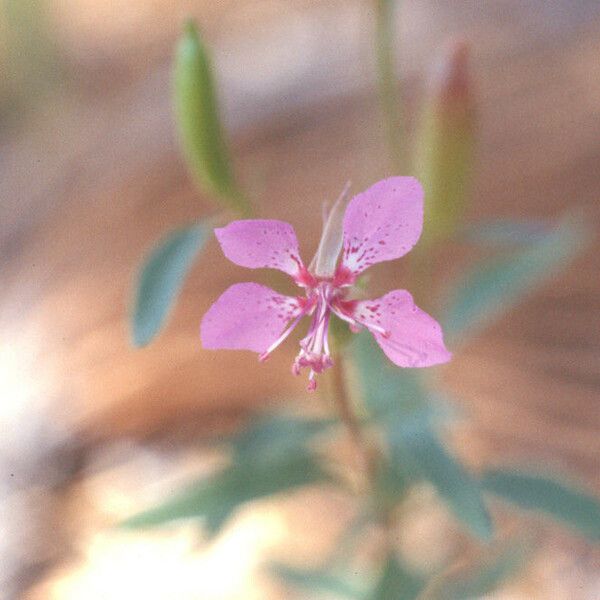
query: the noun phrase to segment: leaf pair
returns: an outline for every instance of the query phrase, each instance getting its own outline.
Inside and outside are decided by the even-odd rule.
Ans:
[[[306,591],[311,599],[323,594],[353,600],[473,600],[494,591],[517,573],[522,567],[530,550],[527,544],[510,541],[481,557],[473,563],[452,569],[432,579],[428,584],[421,575],[416,574],[406,567],[394,552],[389,553],[380,572],[371,585],[367,585],[365,581],[349,575],[317,570],[292,568],[284,565],[274,565],[271,570],[273,574],[290,586]]]
[[[310,594],[311,599],[322,595],[353,600],[416,600],[425,585],[424,579],[413,573],[403,565],[395,554],[391,553],[386,559],[382,569],[373,582],[368,582],[364,576],[358,574],[331,572],[319,569],[308,569],[294,568],[280,564],[276,564],[271,567],[271,572],[289,586],[300,589]]]
[[[473,534],[482,539],[489,539],[492,534],[492,522],[484,502],[481,488],[477,480],[447,451],[437,435],[436,428],[442,420],[451,413],[444,404],[431,397],[420,375],[413,370],[400,370],[389,367],[374,344],[365,336],[360,336],[355,343],[355,361],[359,374],[364,399],[368,409],[385,431],[391,459],[383,476],[399,481],[416,482],[423,480],[430,482],[456,516]],[[388,483],[387,488],[394,488]]]
[[[202,519],[210,535],[216,535],[227,520],[238,508],[248,502],[319,482],[330,482],[330,477],[307,446],[312,437],[327,427],[330,423],[291,417],[275,416],[256,423],[231,440],[234,450],[231,465],[212,475],[201,479],[154,508],[133,516],[120,525],[126,528],[143,528],[160,525],[183,519]],[[290,440],[292,429],[294,433]]]

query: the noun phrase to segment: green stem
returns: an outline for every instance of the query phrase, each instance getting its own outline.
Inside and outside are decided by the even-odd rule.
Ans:
[[[389,525],[390,519],[387,509],[380,506],[378,499],[380,488],[379,481],[383,458],[379,448],[370,441],[366,435],[360,420],[356,415],[347,391],[343,358],[339,354],[332,368],[333,374],[333,396],[340,418],[345,425],[349,434],[360,457],[361,467],[366,477],[369,493],[372,497],[377,513],[377,519],[381,525]]]
[[[395,62],[394,43],[394,22],[395,0],[375,0],[376,22],[375,27],[378,83],[381,107],[390,156],[391,165],[395,173],[401,173],[405,165],[404,130],[401,109],[400,94]]]
[[[374,448],[369,443],[364,433],[362,426],[353,409],[347,390],[345,378],[343,358],[342,355],[338,355],[332,367],[332,394],[340,419],[344,424],[360,457],[361,467],[364,471],[370,487],[374,492],[377,481],[378,467],[378,458]]]
[[[344,368],[343,356],[339,353],[332,368],[332,394],[340,419],[345,425],[360,458],[361,468],[365,475],[367,486],[367,491],[371,498],[372,506],[375,510],[375,520],[385,533],[381,550],[384,555],[388,553],[393,546],[392,536],[395,525],[393,516],[386,505],[382,505],[379,501],[380,486],[379,481],[383,457],[378,447],[371,443],[366,436],[360,420],[356,415],[347,389]],[[333,560],[340,557],[334,555]]]

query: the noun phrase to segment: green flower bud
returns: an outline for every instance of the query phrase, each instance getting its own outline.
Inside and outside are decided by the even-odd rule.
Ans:
[[[200,37],[194,22],[188,21],[177,46],[174,70],[174,96],[176,117],[179,135],[188,166],[198,185],[204,190],[215,195],[229,208],[242,215],[250,214],[250,206],[236,185],[222,125],[219,116],[218,102],[209,54]]]
[[[467,205],[473,164],[475,115],[474,104],[468,74],[468,45],[459,42],[453,45],[436,70],[432,77],[418,133],[415,172],[425,191],[425,213],[423,234],[419,246],[426,249],[431,243],[452,236],[459,225]]]

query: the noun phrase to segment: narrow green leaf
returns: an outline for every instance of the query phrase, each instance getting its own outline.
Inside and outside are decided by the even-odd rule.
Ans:
[[[369,412],[370,417],[384,424],[397,423],[405,427],[422,427],[430,424],[443,422],[457,414],[455,409],[436,390],[429,388],[425,373],[418,369],[400,369],[389,362],[370,335],[365,333],[357,336],[352,346],[353,357],[364,401]]]
[[[282,456],[275,456],[270,460],[260,460],[253,462],[236,463],[212,476],[199,481],[160,505],[130,518],[121,524],[121,527],[132,529],[152,527],[183,519],[204,518],[209,533],[216,534],[234,511],[247,502],[321,481],[329,481],[329,476],[320,466],[314,457],[302,451]]]
[[[185,278],[197,254],[204,245],[210,234],[210,229],[204,225],[199,224],[176,230],[170,234],[153,249],[143,264],[137,282],[132,317],[132,333],[133,343],[139,347],[148,344],[158,333],[168,317],[170,310],[180,291]]]
[[[504,544],[496,551],[480,558],[476,563],[457,570],[453,569],[441,576],[435,578],[428,586],[419,600],[472,600],[483,597],[493,592],[505,584],[522,569],[529,553],[528,544],[513,542]]]
[[[550,227],[549,222],[536,219],[524,219],[518,220],[512,219],[492,219],[471,224],[463,228],[460,234],[460,238],[469,243],[492,248],[507,248],[525,245],[537,240],[548,234]]]
[[[524,509],[542,512],[560,521],[579,532],[592,541],[596,542],[600,541],[600,500],[588,493],[553,479],[547,478],[541,475],[513,470],[491,470],[485,473],[482,482],[485,489],[511,502]]]
[[[120,528],[133,529],[139,529],[162,525],[177,520],[204,517],[215,519],[219,517],[226,498],[231,495],[233,477],[230,471],[223,471],[209,478],[190,485],[187,489],[177,493],[163,503],[129,518],[120,524]]]
[[[341,533],[336,541],[335,546],[326,564],[332,568],[345,566],[352,558],[363,533],[367,527],[375,521],[375,515],[371,506],[368,505],[361,508],[359,512],[352,518]]]
[[[375,588],[369,596],[369,600],[416,600],[424,587],[424,582],[422,578],[409,570],[406,566],[402,565],[394,555],[390,555],[387,560],[379,579],[376,584]]]
[[[174,71],[174,99],[177,124],[180,138],[189,169],[200,187],[215,195],[229,207],[240,214],[247,215],[250,211],[250,206],[236,185],[221,121],[211,62],[208,51],[202,40],[194,23],[190,21],[186,25],[177,47]]]
[[[390,449],[392,462],[382,474],[382,486],[387,492],[401,495],[406,487],[406,479],[413,480],[425,479],[431,483],[457,516],[474,534],[483,539],[488,539],[492,533],[492,523],[483,499],[479,484],[452,456],[440,442],[433,429],[453,412],[435,392],[428,390],[423,378],[417,369],[399,369],[390,365],[370,337],[363,335],[353,344],[354,355],[364,399],[368,409],[385,430]]]
[[[285,453],[293,453],[303,449],[312,438],[337,423],[335,419],[313,419],[283,414],[272,414],[259,419],[251,423],[231,439],[238,461],[255,460],[259,456],[281,455]]]
[[[398,469],[408,471],[409,475],[416,479],[422,478],[430,482],[458,519],[475,535],[484,541],[491,538],[493,531],[492,521],[484,501],[482,490],[477,480],[447,451],[431,429],[424,428],[419,430],[405,430],[397,429],[391,432],[389,437],[392,450],[392,456]]]
[[[310,594],[310,598],[314,598],[322,594],[332,595],[341,598],[346,598],[362,600],[363,596],[362,592],[357,588],[356,584],[347,577],[343,577],[320,569],[301,569],[279,564],[273,564],[270,569],[273,574],[287,585],[301,589]]]
[[[591,237],[590,233],[581,220],[570,218],[564,220],[552,230],[523,249],[513,253],[507,257],[497,258],[480,263],[455,284],[454,289],[443,325],[446,336],[456,339],[481,327],[494,318],[509,310],[523,298],[528,292],[563,268],[585,248]]]

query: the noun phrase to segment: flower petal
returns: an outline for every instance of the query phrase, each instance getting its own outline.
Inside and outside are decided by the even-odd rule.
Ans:
[[[209,309],[203,317],[201,327],[201,339],[203,347],[207,349],[246,349],[261,353],[266,351],[281,335],[289,321],[303,312],[298,299],[279,294],[268,287],[254,283],[238,283],[229,287]]]
[[[356,276],[374,263],[396,259],[407,253],[417,242],[421,233],[423,221],[423,189],[414,177],[392,177],[378,182],[362,193],[354,197],[347,208],[344,220],[344,245],[342,265]]]
[[[410,293],[405,290],[395,290],[378,299],[356,302],[352,316],[361,324],[369,329],[384,352],[392,362],[402,367],[424,367],[446,362],[450,360],[451,354],[444,345],[442,329],[436,320],[416,306]]]
[[[294,277],[298,275],[303,268],[299,253],[297,237],[292,226],[286,222],[275,220],[237,220],[222,228],[215,229],[215,234],[226,257],[237,265],[250,268],[274,268],[285,272]]]

